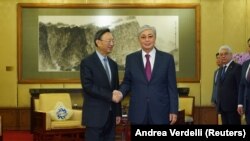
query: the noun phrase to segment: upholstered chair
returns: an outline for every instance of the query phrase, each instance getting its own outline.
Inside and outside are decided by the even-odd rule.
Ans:
[[[66,138],[70,138],[70,140],[78,141],[82,140],[84,132],[84,127],[81,125],[82,121],[82,111],[80,110],[72,109],[72,104],[70,96],[70,94],[66,93],[49,93],[45,94],[41,94],[39,95],[39,99],[35,99],[34,103],[35,107],[35,112],[34,121],[35,125],[34,128],[34,139],[35,141],[56,140],[58,141],[63,140]]]
[[[180,97],[179,98],[179,109],[183,110],[184,108],[185,112],[185,123],[188,124],[193,124],[194,120],[194,109],[195,97],[193,96],[182,96]]]

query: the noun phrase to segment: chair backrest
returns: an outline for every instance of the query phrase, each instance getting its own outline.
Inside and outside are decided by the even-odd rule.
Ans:
[[[34,99],[34,109],[35,111],[39,111],[39,99]]]
[[[194,108],[195,98],[192,96],[182,96],[184,97],[179,97],[179,109],[184,109],[185,111],[185,115],[193,116]]]
[[[55,107],[57,103],[58,102],[62,102],[66,108],[71,109],[72,109],[72,104],[71,100],[70,95],[69,93],[44,93],[39,95],[39,101],[34,105],[39,105],[38,107],[40,108],[36,108],[34,109],[38,109],[42,111],[49,111]]]

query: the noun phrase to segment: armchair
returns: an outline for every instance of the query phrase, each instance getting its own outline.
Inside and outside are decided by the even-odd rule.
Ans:
[[[34,99],[34,106],[35,104],[34,113],[34,136],[33,140],[36,141],[68,141],[66,140],[75,141],[82,141],[84,137],[84,128],[81,124],[82,116],[82,112],[83,111],[79,110],[72,109],[72,105],[70,95],[67,93],[49,93],[45,94],[41,94],[39,95],[39,99]]]
[[[185,124],[193,124],[194,120],[194,109],[195,97],[193,96],[183,96],[179,97],[179,107],[180,109],[184,109],[185,111]]]

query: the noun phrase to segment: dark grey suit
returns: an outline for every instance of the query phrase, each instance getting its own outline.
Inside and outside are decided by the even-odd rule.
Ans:
[[[108,59],[109,64],[112,76],[111,86],[109,80],[106,73],[101,61],[98,57],[96,52],[82,60],[81,65],[80,73],[81,77],[81,82],[83,89],[84,104],[83,105],[83,120],[82,118],[83,124],[87,127],[98,129],[103,129],[107,127],[106,123],[112,123],[112,128],[108,129],[104,134],[105,136],[109,136],[110,140],[114,141],[115,116],[121,116],[121,109],[120,104],[116,104],[112,102],[112,93],[114,89],[118,89],[119,83],[118,73],[118,69],[117,65],[114,61],[109,58]],[[95,141],[95,137],[89,137],[87,133],[85,134],[90,141]],[[110,111],[112,108],[112,116],[110,116]]]
[[[213,85],[213,89],[212,94],[211,101],[213,104],[217,104],[217,91],[218,87],[217,89],[218,85],[218,79],[219,69],[216,69],[214,73]]]
[[[222,66],[219,70],[218,80],[219,79],[217,94],[217,103],[216,107],[218,112],[221,114],[222,118],[222,124],[240,124],[240,116],[237,111],[238,104],[238,100],[239,86],[241,75],[241,65],[238,64],[232,61],[229,65],[226,71],[224,79],[221,78],[222,68]]]

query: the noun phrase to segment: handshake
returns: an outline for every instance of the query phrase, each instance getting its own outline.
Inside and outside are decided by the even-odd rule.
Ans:
[[[122,100],[123,96],[121,92],[117,90],[114,90],[112,94],[113,94],[112,97],[112,101],[116,103],[118,103]]]

